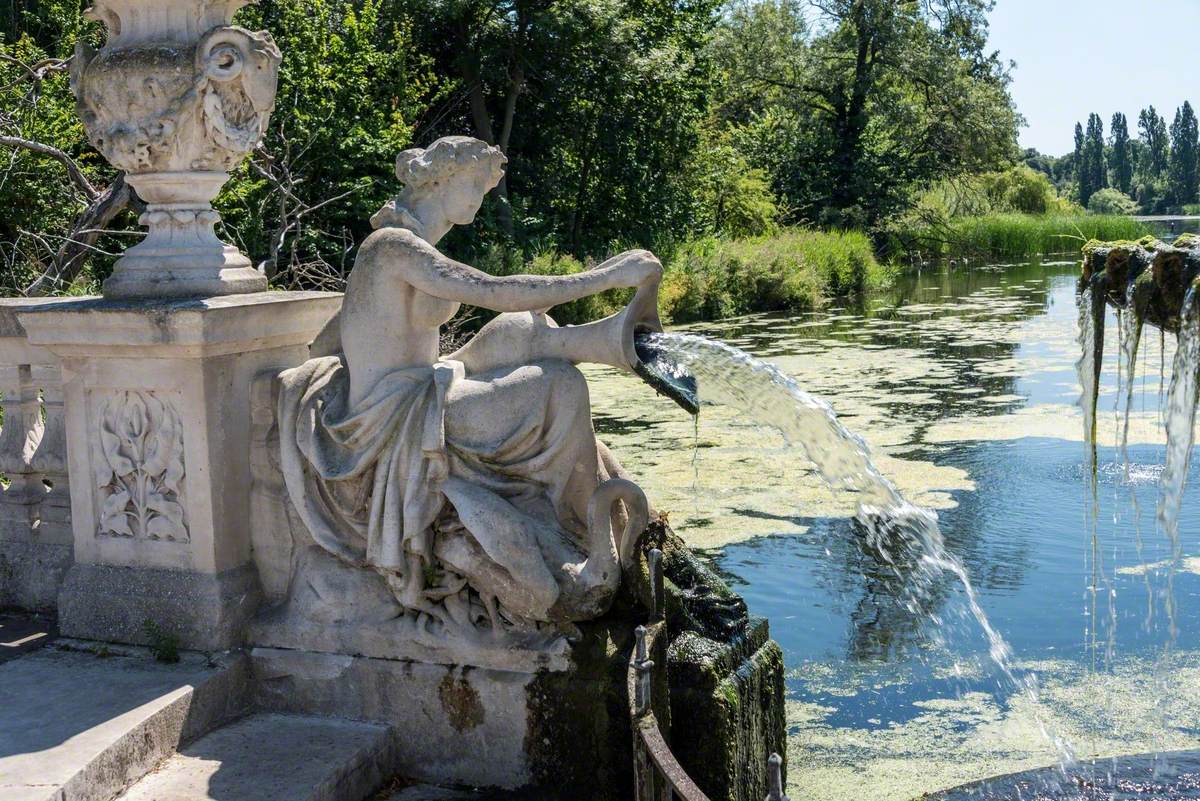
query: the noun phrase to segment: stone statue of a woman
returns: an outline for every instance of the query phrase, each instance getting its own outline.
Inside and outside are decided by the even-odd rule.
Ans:
[[[662,265],[646,251],[630,251],[577,275],[495,277],[445,257],[435,246],[453,225],[471,223],[485,196],[501,179],[506,158],[497,149],[467,137],[445,137],[427,148],[401,152],[395,168],[404,190],[371,218],[375,230],[360,247],[341,313],[313,346],[314,359],[280,376],[279,418],[281,462],[290,498],[315,543],[328,554],[385,582],[400,614],[421,619],[421,626],[500,633],[588,619],[606,611],[626,559],[646,522],[646,499],[594,437],[586,382],[571,362],[594,361],[630,365],[633,327],[658,328],[654,304]],[[558,328],[543,312],[558,304],[617,287],[639,287],[634,303],[615,318],[583,326]],[[503,312],[456,355],[439,357],[439,329],[464,303]]]

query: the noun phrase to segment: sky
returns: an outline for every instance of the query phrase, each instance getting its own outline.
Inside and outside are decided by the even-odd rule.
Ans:
[[[1119,110],[1127,115],[1131,137],[1137,135],[1137,113],[1152,103],[1170,125],[1177,107],[1188,99],[1195,107],[1200,100],[1200,0],[998,0],[990,18],[990,45],[1006,59],[1017,61],[1011,92],[1028,125],[1020,133],[1021,144],[1058,157],[1073,150],[1073,124],[1086,121],[1090,111],[1101,114],[1107,135],[1112,114]]]

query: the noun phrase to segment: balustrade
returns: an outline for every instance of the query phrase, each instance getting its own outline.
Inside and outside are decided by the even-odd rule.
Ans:
[[[0,302],[0,505],[0,604],[44,611],[54,607],[59,584],[71,561],[73,550],[61,372],[56,358],[45,349],[29,344],[15,314],[49,301],[28,299],[6,299]]]

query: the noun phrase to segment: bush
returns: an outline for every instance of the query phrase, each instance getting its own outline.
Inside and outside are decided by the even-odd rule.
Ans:
[[[825,232],[793,227],[774,235],[736,241],[723,241],[711,237],[683,245],[667,265],[660,300],[660,309],[664,319],[675,323],[723,318],[753,312],[812,309],[821,306],[829,295],[847,294],[884,283],[888,275],[876,260],[870,240],[860,232]]]
[[[1138,207],[1134,200],[1115,188],[1104,188],[1093,193],[1088,203],[1088,211],[1093,214],[1114,215],[1132,215],[1137,213]]]
[[[934,185],[916,200],[914,217],[946,223],[955,218],[1002,213],[1045,214],[1079,211],[1078,207],[1058,194],[1050,179],[1043,173],[1022,165],[1007,170],[945,180]]]

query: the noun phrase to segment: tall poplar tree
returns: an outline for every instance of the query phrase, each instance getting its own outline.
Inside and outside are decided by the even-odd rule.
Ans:
[[[1138,121],[1139,137],[1146,147],[1146,159],[1138,164],[1138,172],[1144,177],[1154,179],[1162,177],[1168,166],[1169,144],[1167,126],[1164,118],[1156,110],[1152,104],[1140,112]]]
[[[1109,144],[1109,166],[1113,185],[1123,193],[1130,194],[1132,186],[1133,170],[1132,149],[1128,129],[1126,116],[1121,111],[1113,114],[1111,121]]]
[[[1198,179],[1197,161],[1199,133],[1196,116],[1189,102],[1185,101],[1182,107],[1178,109],[1170,129],[1171,143],[1171,151],[1169,159],[1168,180],[1174,202],[1181,205],[1196,202],[1200,183]]]
[[[1103,123],[1098,114],[1092,113],[1089,118],[1081,146],[1081,153],[1077,172],[1079,188],[1079,201],[1085,208],[1094,192],[1107,186],[1107,170],[1105,165]]]

